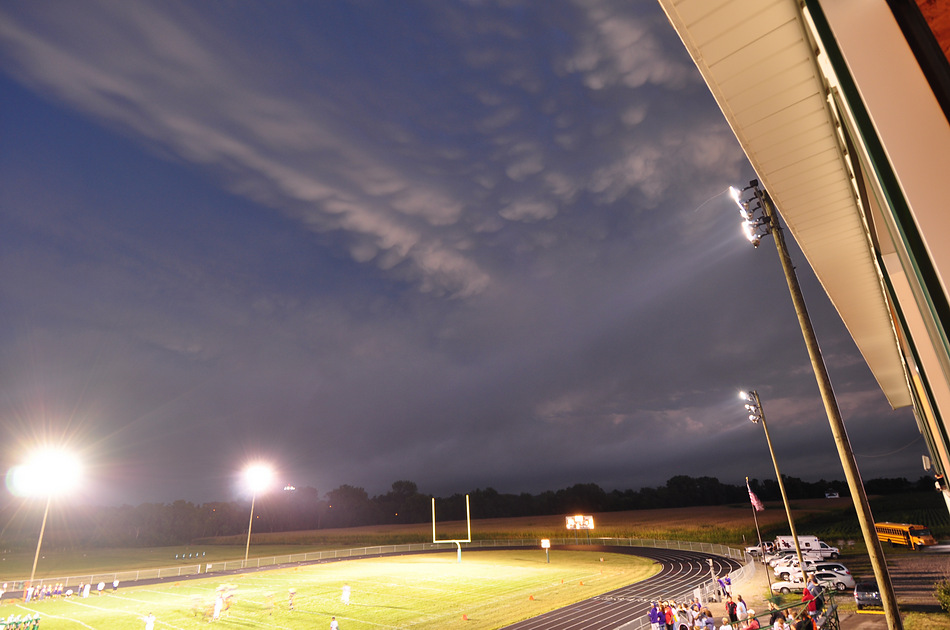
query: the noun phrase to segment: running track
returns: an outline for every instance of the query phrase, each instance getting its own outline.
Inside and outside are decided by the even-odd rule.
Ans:
[[[661,564],[661,570],[658,574],[648,579],[504,628],[504,630],[613,630],[647,615],[651,602],[660,599],[692,599],[693,588],[710,579],[710,569],[708,559],[712,559],[714,572],[718,575],[733,571],[741,566],[737,561],[715,555],[691,551],[638,547],[565,546],[561,549],[623,553],[650,558]]]

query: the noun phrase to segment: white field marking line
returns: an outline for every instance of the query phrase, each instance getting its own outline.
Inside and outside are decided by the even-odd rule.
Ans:
[[[130,611],[124,611],[120,609],[105,609],[97,606],[93,606],[76,601],[73,604],[96,610],[138,616],[138,613],[134,613]],[[44,618],[60,619],[75,623],[91,630],[97,630],[93,627],[75,618],[59,615],[48,614]],[[160,624],[176,630],[183,630],[185,629],[163,621],[155,620]],[[28,611],[32,610],[18,604],[18,607]],[[41,614],[41,622],[44,617]],[[34,610],[33,612],[39,612]]]

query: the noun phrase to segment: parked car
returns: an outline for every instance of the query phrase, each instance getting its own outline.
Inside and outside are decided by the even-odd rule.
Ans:
[[[765,556],[774,552],[774,544],[770,542],[763,542],[761,545],[749,546],[745,548],[746,553],[753,556]]]
[[[773,593],[781,593],[786,594],[792,592],[802,592],[804,589],[805,583],[802,581],[783,580],[771,583],[771,589]]]
[[[817,571],[813,574],[821,585],[827,588],[833,588],[838,591],[843,591],[855,588],[855,579],[849,574],[844,574],[831,571]]]
[[[796,557],[796,552],[793,550],[781,550],[767,556],[766,557],[766,561],[769,565],[774,567],[779,561]]]
[[[856,583],[854,590],[854,596],[856,607],[859,610],[868,606],[875,606],[882,607],[882,602],[880,592],[876,583],[872,581]]]
[[[838,558],[840,554],[840,550],[827,544],[823,541],[819,540],[817,536],[811,535],[797,536],[797,542],[803,553],[807,552],[811,552],[816,554],[822,558],[829,558],[834,559]],[[796,539],[794,536],[777,536],[775,540],[776,547],[785,550],[790,550],[795,549]]]
[[[850,575],[850,571],[842,564],[834,562],[811,562],[806,560],[806,573],[810,573],[818,571],[825,571],[832,572],[844,575]],[[774,571],[777,577],[782,580],[796,579],[801,579],[801,571],[796,565],[790,566],[777,567]]]
[[[816,580],[825,588],[840,591],[844,591],[855,587],[855,580],[849,575],[839,574],[833,572],[822,571],[814,573]],[[805,586],[805,582],[798,580],[783,580],[772,583],[772,592],[779,593],[802,592]]]
[[[783,556],[777,557],[770,562],[770,565],[774,568],[782,566],[798,566],[798,558],[796,553],[792,552]],[[802,556],[807,565],[808,562],[815,563],[819,562],[823,560],[820,556],[811,552],[806,552],[802,551]]]
[[[775,576],[781,580],[799,580],[803,579],[801,570],[796,559],[795,564],[782,564],[776,565],[773,569]],[[805,571],[809,574],[816,570],[814,561],[805,560]]]

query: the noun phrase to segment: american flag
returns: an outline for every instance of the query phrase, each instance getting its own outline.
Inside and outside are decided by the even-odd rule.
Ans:
[[[751,489],[747,479],[747,489],[749,494],[750,500],[753,506],[755,511],[762,511],[765,509],[764,505]]]

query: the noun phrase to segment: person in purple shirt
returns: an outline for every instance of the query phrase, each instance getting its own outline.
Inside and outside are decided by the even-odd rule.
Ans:
[[[657,602],[653,602],[648,614],[651,626],[651,630],[660,630],[661,625],[665,626],[665,617],[661,612],[658,606]]]

